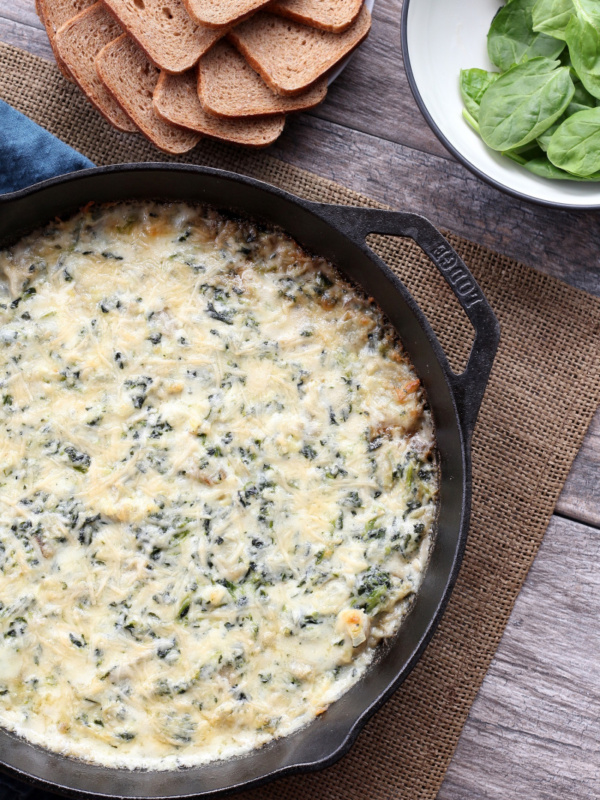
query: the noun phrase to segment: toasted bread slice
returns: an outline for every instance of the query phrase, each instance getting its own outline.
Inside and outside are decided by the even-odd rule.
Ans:
[[[103,0],[108,9],[116,18],[125,32],[133,38],[155,65],[161,69],[174,73],[183,72],[195,65],[198,60],[225,32],[211,29],[199,24],[190,17],[182,0]]]
[[[194,147],[201,137],[196,133],[176,127],[158,117],[153,106],[152,97],[161,72],[150,63],[144,53],[127,35],[123,34],[103,48],[96,57],[96,67],[99,77],[117,101],[121,105],[147,138],[160,149],[168,153],[177,154],[185,153]]]
[[[195,69],[181,75],[172,75],[162,72],[154,94],[154,107],[159,116],[166,121],[194,130],[205,136],[233,143],[254,147],[264,147],[276,140],[283,130],[285,119],[283,115],[254,119],[220,119],[205,112],[199,100],[197,85],[197,73]]]
[[[138,130],[136,126],[99,79],[95,66],[95,57],[103,47],[121,35],[122,31],[117,23],[99,1],[60,27],[56,33],[55,42],[61,58],[68,68],[75,81],[102,115],[119,130],[127,132],[134,132]]]
[[[275,0],[269,7],[269,11],[277,15],[289,18],[301,23],[324,30],[339,33],[344,31],[351,26],[359,14],[364,0]]]
[[[273,92],[233,46],[224,41],[216,44],[200,61],[198,65],[199,74],[198,91],[203,108],[212,115],[224,118],[279,114],[311,108],[323,101],[327,92],[327,80],[323,78],[307,91],[295,97],[283,97]]]
[[[184,0],[191,16],[201,23],[207,26],[217,28],[230,25],[238,22],[250,15],[259,8],[266,5],[271,0]]]
[[[357,19],[344,33],[337,34],[312,28],[265,12],[259,12],[250,19],[231,30],[228,36],[248,62],[274,91],[285,96],[293,96],[301,93],[310,87],[332,67],[359,45],[368,35],[371,24],[371,15],[364,5]]]
[[[69,70],[62,60],[55,45],[55,38],[57,30],[68,21],[82,11],[94,4],[97,0],[36,0],[36,10],[40,19],[44,25],[59,68],[64,76],[69,80],[72,80]]]

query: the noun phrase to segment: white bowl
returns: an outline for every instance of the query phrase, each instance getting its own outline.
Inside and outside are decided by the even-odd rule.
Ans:
[[[463,105],[459,88],[460,69],[475,67],[494,70],[487,55],[486,38],[493,16],[503,4],[497,0],[405,0],[402,21],[403,56],[408,79],[415,98],[430,125],[442,143],[470,170],[488,183],[517,197],[551,206],[583,209],[600,208],[600,183],[580,183],[573,181],[554,181],[535,176],[515,163],[488,148],[462,117]]]

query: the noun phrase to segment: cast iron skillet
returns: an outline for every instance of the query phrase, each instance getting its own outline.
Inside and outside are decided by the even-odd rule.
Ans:
[[[0,197],[0,247],[59,215],[66,215],[90,201],[114,201],[137,198],[168,199],[206,203],[282,227],[310,251],[326,257],[374,297],[397,330],[428,395],[434,417],[441,468],[440,505],[436,538],[428,569],[413,608],[396,638],[383,648],[380,657],[360,682],[305,729],[240,758],[175,772],[125,771],[86,764],[43,750],[0,730],[0,767],[16,777],[68,796],[114,798],[202,798],[265,783],[280,775],[318,770],[335,762],[348,751],[367,720],[403,682],[423,652],[443,612],[456,579],[465,544],[470,511],[471,487],[470,439],[499,340],[499,325],[488,303],[463,262],[431,223],[416,214],[311,203],[252,179],[217,170],[187,166],[137,164],[93,169],[46,181],[16,193]],[[429,324],[406,288],[364,242],[369,233],[393,234],[415,239],[450,285],[475,329],[475,341],[466,370],[460,376],[453,373]]]

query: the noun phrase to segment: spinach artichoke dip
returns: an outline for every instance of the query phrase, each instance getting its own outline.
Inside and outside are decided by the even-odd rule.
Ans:
[[[419,379],[377,306],[345,281],[326,260],[309,255],[285,234],[186,204],[137,202],[88,206],[66,221],[58,220],[0,253],[0,726],[53,751],[111,767],[171,769],[238,755],[300,728],[321,713],[364,674],[381,640],[395,634],[420,584],[432,540],[438,481],[432,419]]]

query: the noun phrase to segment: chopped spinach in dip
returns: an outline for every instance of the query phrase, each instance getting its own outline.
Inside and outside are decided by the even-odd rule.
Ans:
[[[60,753],[115,767],[169,769],[239,754],[307,724],[362,676],[379,641],[395,633],[419,586],[429,552],[436,507],[437,479],[432,421],[418,378],[378,308],[343,280],[326,260],[309,256],[285,234],[184,204],[131,203],[87,207],[66,222],[58,220],[0,253],[0,555],[0,725]]]

